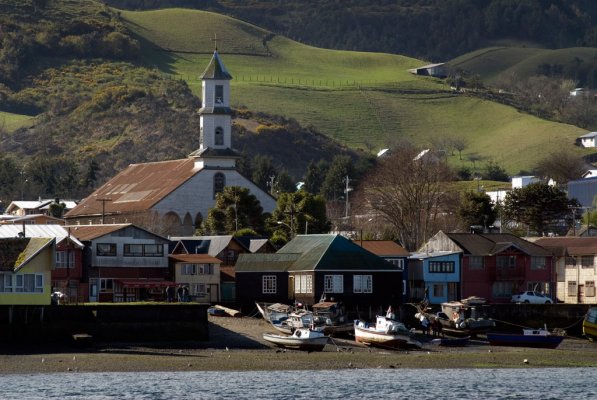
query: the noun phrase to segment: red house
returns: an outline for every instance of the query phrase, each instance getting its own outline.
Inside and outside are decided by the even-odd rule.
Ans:
[[[509,302],[512,294],[522,291],[531,290],[538,291],[553,297],[555,281],[555,269],[551,252],[538,245],[513,235],[504,233],[498,234],[444,233],[440,231],[425,245],[425,250],[430,252],[439,251],[452,251],[461,252],[461,278],[460,292],[461,298],[472,296],[482,297],[493,303]]]

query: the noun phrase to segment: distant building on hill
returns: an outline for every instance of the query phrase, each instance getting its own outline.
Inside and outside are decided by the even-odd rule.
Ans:
[[[264,212],[272,212],[276,205],[275,199],[237,171],[235,161],[241,157],[232,149],[231,137],[230,76],[216,49],[209,64],[202,75],[202,106],[200,116],[199,148],[183,159],[130,165],[86,198],[65,216],[69,224],[132,223],[161,234],[185,236],[192,235],[214,205],[216,194],[223,191],[225,186],[240,186],[248,189],[260,202]]]
[[[441,78],[445,78],[447,75],[447,70],[444,63],[434,63],[436,64],[431,64],[415,68],[408,71],[416,75],[431,76]]]

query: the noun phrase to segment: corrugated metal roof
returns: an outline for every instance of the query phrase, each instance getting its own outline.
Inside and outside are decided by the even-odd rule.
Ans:
[[[95,239],[127,227],[133,225],[129,223],[130,224],[115,224],[93,225],[79,225],[66,227],[71,229],[71,235],[82,241],[87,241]]]
[[[68,230],[61,225],[49,224],[45,225],[25,225],[24,230],[24,237],[35,237],[56,238],[56,242],[59,243],[68,238],[69,234]],[[17,237],[21,234],[23,234],[23,226],[19,225],[0,225],[0,237]],[[69,239],[78,247],[83,249],[84,246],[75,235],[71,234]]]
[[[40,252],[54,242],[55,238],[39,238],[0,238],[0,271],[17,271],[23,267]]]
[[[536,256],[549,256],[551,253],[544,248],[534,243],[525,240],[514,235],[505,233],[499,234],[480,234],[458,233],[447,233],[446,235],[460,247],[465,254],[478,255],[493,255],[503,251],[510,247],[514,247],[529,255]]]
[[[217,50],[214,52],[209,64],[204,71],[200,77],[200,79],[209,79],[224,80],[228,80],[233,79],[231,75],[227,70],[225,66],[219,56]]]
[[[355,240],[354,243],[379,256],[407,256],[411,254],[408,251],[398,244],[392,241],[376,240],[362,240],[364,241]]]
[[[184,159],[130,165],[94,192],[66,214],[66,218],[90,216],[107,215],[120,212],[138,212],[148,210],[201,170],[195,168],[195,160],[191,157]]]
[[[536,244],[551,250],[557,255],[569,255],[573,256],[592,255],[597,255],[597,237],[555,237],[553,238],[540,238],[535,241]],[[562,249],[558,252],[558,248]]]
[[[235,268],[236,272],[267,272],[265,271],[280,272],[287,271],[300,256],[300,254],[286,253],[282,254],[278,253],[257,253],[253,254],[240,254],[236,263]]]
[[[207,254],[177,254],[168,256],[170,259],[176,262],[201,263],[209,263],[220,264],[222,261],[217,258],[213,257]]]

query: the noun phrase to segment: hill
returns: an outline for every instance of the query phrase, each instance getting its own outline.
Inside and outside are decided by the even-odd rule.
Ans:
[[[562,48],[577,46],[597,46],[596,24],[597,4],[591,0],[411,0],[342,0],[286,0],[282,2],[262,0],[104,0],[113,7],[137,10],[173,7],[197,8],[231,16],[252,23],[289,38],[316,46],[337,49],[403,54],[418,58],[443,61],[506,39],[536,43],[539,47]]]
[[[455,92],[442,80],[409,74],[408,69],[424,63],[413,58],[396,55],[321,49],[301,44],[239,20],[205,11],[174,9],[138,12],[102,9],[102,34],[88,36],[97,30],[92,23],[82,24],[86,29],[62,31],[56,23],[45,25],[35,21],[61,17],[69,20],[68,27],[95,18],[97,1],[87,0],[78,2],[54,0],[47,9],[10,9],[12,13],[32,12],[26,17],[12,18],[15,35],[38,29],[34,36],[59,35],[52,48],[61,50],[64,37],[75,43],[84,42],[79,51],[46,52],[36,39],[29,44],[29,56],[22,58],[20,73],[2,88],[4,111],[11,111],[11,120],[32,111],[39,113],[34,126],[21,128],[0,136],[0,151],[10,154],[20,169],[26,162],[31,175],[26,188],[37,196],[43,182],[48,193],[64,196],[61,190],[74,187],[82,194],[129,163],[183,157],[197,147],[199,76],[212,54],[214,31],[223,60],[234,77],[232,84],[233,107],[263,116],[252,125],[280,125],[278,117],[266,118],[264,114],[283,116],[281,129],[239,129],[234,143],[249,154],[263,153],[266,142],[272,145],[266,150],[278,163],[300,178],[308,161],[340,154],[357,155],[340,145],[374,152],[405,139],[422,146],[447,148],[452,164],[481,170],[487,160],[496,161],[511,173],[530,169],[544,154],[564,148],[574,149],[574,139],[585,131],[577,127],[545,121],[483,98],[474,92]],[[126,36],[100,58],[88,47],[101,43],[114,31]],[[445,143],[450,138],[461,138],[466,144],[462,158],[450,151]],[[279,152],[277,148],[291,149],[294,154]],[[0,0],[0,4],[12,4],[16,0]],[[22,183],[13,190],[24,190]]]

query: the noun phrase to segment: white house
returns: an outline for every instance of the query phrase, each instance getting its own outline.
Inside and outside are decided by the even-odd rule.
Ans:
[[[590,132],[586,134],[581,136],[576,140],[579,140],[581,145],[584,147],[591,148],[597,147],[597,132]]]
[[[522,188],[528,185],[533,183],[540,182],[540,179],[534,176],[516,176],[512,177],[512,189],[515,189]]]

